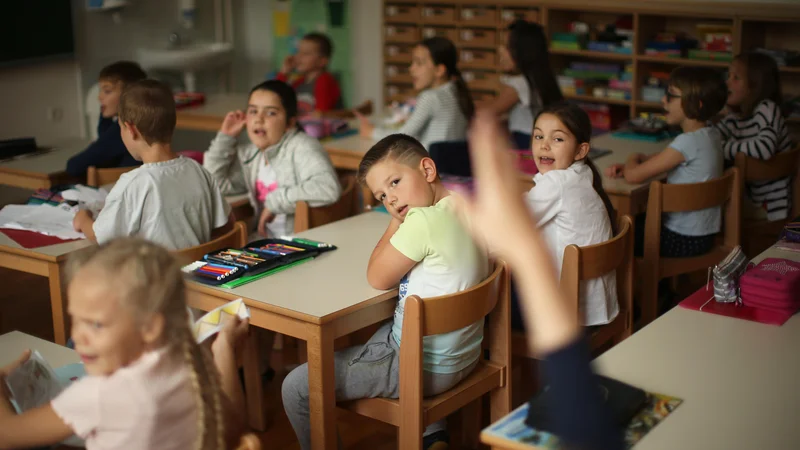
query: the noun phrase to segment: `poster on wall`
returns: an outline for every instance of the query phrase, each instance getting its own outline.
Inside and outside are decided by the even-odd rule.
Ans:
[[[286,37],[290,35],[290,11],[291,9],[290,0],[277,0],[273,8],[273,32],[276,37]]]
[[[344,25],[344,21],[346,6],[346,0],[327,0],[329,22],[332,28],[340,28]]]

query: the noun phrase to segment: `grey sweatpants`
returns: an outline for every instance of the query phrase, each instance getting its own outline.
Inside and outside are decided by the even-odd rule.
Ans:
[[[335,353],[334,357],[335,371],[335,395],[337,401],[343,401],[378,397],[399,398],[400,350],[391,333],[392,321],[383,325],[364,345],[352,347]],[[309,412],[308,365],[304,364],[290,372],[282,384],[283,405],[303,450],[311,450],[311,434]],[[477,364],[477,360],[466,368],[457,373],[443,374],[423,371],[423,391],[426,396],[437,395],[450,389],[471,373]],[[427,435],[444,429],[445,424],[442,420],[428,426],[423,434]]]

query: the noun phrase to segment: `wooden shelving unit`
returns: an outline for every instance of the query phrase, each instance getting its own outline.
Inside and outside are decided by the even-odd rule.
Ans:
[[[503,74],[498,67],[496,47],[506,42],[507,26],[518,17],[543,24],[548,35],[565,31],[569,22],[578,20],[593,24],[605,23],[621,17],[630,19],[633,24],[633,54],[622,54],[583,50],[551,49],[552,65],[557,72],[571,61],[632,64],[634,82],[630,100],[619,100],[586,96],[567,96],[575,100],[612,105],[616,108],[626,108],[629,117],[636,117],[639,112],[657,110],[661,103],[644,101],[640,97],[641,88],[650,70],[668,71],[680,65],[704,66],[726,71],[729,62],[659,57],[644,54],[645,43],[659,31],[685,31],[692,35],[696,24],[723,24],[732,26],[734,54],[759,47],[791,49],[800,49],[800,4],[745,3],[741,2],[594,0],[588,3],[581,0],[410,0],[384,0],[384,81],[387,101],[401,100],[415,94],[405,70],[411,61],[411,48],[422,39],[433,36],[449,37],[459,49],[459,65],[475,98],[479,100],[493,98],[499,87],[499,77]],[[800,96],[800,67],[781,67],[783,90],[786,95]],[[790,118],[789,122],[800,129],[800,118]]]

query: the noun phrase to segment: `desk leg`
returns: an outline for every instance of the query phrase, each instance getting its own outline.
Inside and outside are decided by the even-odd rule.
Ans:
[[[246,400],[248,419],[250,426],[259,431],[265,431],[267,427],[264,400],[264,395],[259,360],[260,360],[258,331],[264,331],[259,329],[251,329],[243,350],[242,360],[244,375]]]
[[[65,287],[62,282],[61,275],[63,271],[63,266],[58,263],[48,263],[48,275],[53,323],[54,337],[55,343],[61,345],[66,345],[67,328],[66,301],[66,296]]]
[[[313,450],[335,449],[337,445],[336,426],[335,382],[334,361],[334,340],[332,332],[326,325],[309,325],[309,339],[307,343],[308,364],[309,401],[312,446]]]

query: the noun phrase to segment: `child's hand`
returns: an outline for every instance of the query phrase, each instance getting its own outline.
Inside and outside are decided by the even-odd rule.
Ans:
[[[90,220],[92,219],[92,215],[90,211],[85,209],[80,209],[75,215],[73,219],[73,227],[76,232],[83,232],[82,227],[83,229],[83,224],[87,219]]]
[[[261,214],[259,218],[257,230],[259,234],[263,236],[267,236],[267,232],[266,225],[267,223],[271,223],[275,218],[275,214],[265,207]]]
[[[295,66],[295,57],[292,55],[288,55],[284,60],[280,69],[280,72],[284,74],[288,74],[292,72],[294,70]]]
[[[354,115],[355,115],[359,122],[359,135],[364,138],[372,138],[374,127],[367,117],[362,114],[357,110],[353,110]]]
[[[244,112],[240,110],[228,112],[223,121],[220,131],[222,133],[235,138],[239,135],[246,124],[246,116]]]
[[[620,178],[624,177],[624,170],[625,164],[614,164],[605,169],[605,175],[610,178]]]
[[[475,182],[474,195],[472,199],[465,199],[458,203],[469,222],[471,231],[479,238],[485,239],[488,246],[507,258],[518,252],[518,245],[531,234],[535,224],[524,202],[518,180],[518,175],[507,140],[494,115],[486,110],[477,112],[469,134],[470,151]]]
[[[31,350],[29,349],[22,352],[21,356],[16,360],[9,364],[4,367],[0,368],[0,399],[7,399],[10,397],[10,393],[7,388],[6,384],[5,379],[9,374],[18,368],[23,364],[30,358],[31,354]]]
[[[232,316],[226,321],[212,345],[212,352],[217,353],[226,349],[231,349],[235,350],[241,347],[243,339],[247,336],[249,329],[249,317],[243,320],[237,316]]]

